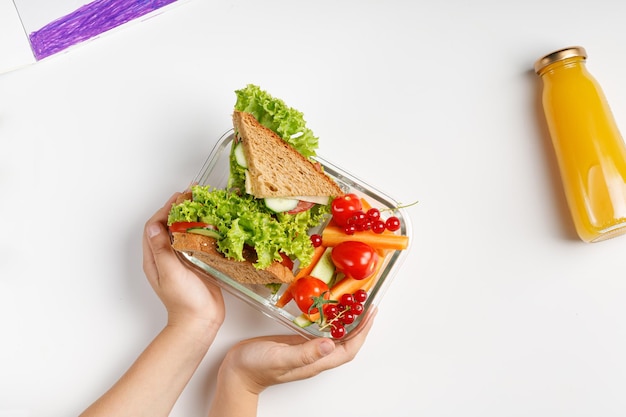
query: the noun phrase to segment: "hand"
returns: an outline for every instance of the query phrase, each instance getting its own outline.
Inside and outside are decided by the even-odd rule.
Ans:
[[[373,310],[364,322],[364,327],[357,335],[341,344],[336,344],[332,339],[320,338],[308,340],[298,335],[290,335],[259,337],[242,341],[231,348],[227,354],[219,370],[217,389],[208,417],[255,417],[257,413],[259,394],[268,386],[310,378],[324,371],[337,367],[354,359],[364,342],[371,328],[377,310]]]
[[[376,309],[367,318],[363,328],[358,334],[344,343],[336,345],[332,339],[322,338],[307,340],[297,335],[290,335],[259,337],[242,341],[233,347],[227,354],[220,371],[237,373],[244,387],[254,394],[258,394],[268,387],[273,385],[300,380],[312,377],[322,372],[339,366],[352,360],[357,354],[364,342],[372,325]]]
[[[179,259],[172,248],[166,226],[167,216],[172,204],[180,193],[176,193],[148,221],[145,226],[143,242],[143,268],[148,280],[152,287],[167,309],[168,315],[168,325],[196,325],[216,331],[223,322],[225,315],[225,308],[221,291],[217,286],[210,283],[187,267]]]
[[[224,303],[220,289],[211,285],[183,264],[172,249],[166,226],[167,215],[178,194],[176,194],[145,223],[143,242],[143,268],[148,280],[168,311],[168,322],[165,327],[146,348],[123,376],[104,394],[82,413],[80,417],[119,416],[168,416],[176,401],[206,353],[224,319]]]

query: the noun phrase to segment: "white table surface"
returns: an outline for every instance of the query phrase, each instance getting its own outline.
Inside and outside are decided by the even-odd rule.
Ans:
[[[536,58],[561,47],[581,44],[589,51],[588,67],[603,86],[619,124],[626,127],[626,7],[614,0],[501,2],[449,0],[445,2],[373,1],[316,2],[194,0],[175,9],[26,68],[0,76],[0,216],[3,220],[0,248],[0,417],[49,417],[77,415],[120,376],[165,323],[164,310],[141,270],[141,234],[145,220],[175,191],[184,188],[196,174],[216,140],[229,126],[235,90],[253,82],[304,112],[309,125],[320,138],[320,154],[400,201],[420,200],[410,211],[414,232],[410,254],[381,303],[375,326],[355,361],[306,381],[269,388],[261,397],[259,416],[320,416],[325,408],[341,416],[513,417],[618,416],[626,415],[626,236],[593,245],[579,242],[571,225],[537,96],[539,83],[531,68]],[[221,357],[236,340],[288,330],[227,294],[227,318],[215,343],[173,411],[172,416],[203,416],[213,395],[215,373]]]

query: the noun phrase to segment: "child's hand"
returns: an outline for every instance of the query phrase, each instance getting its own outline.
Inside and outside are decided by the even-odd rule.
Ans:
[[[224,303],[220,289],[209,284],[180,261],[171,247],[166,225],[167,216],[177,193],[145,223],[143,239],[143,268],[148,280],[168,311],[168,322],[165,327],[146,348],[128,370],[112,387],[80,415],[85,417],[114,416],[164,416],[169,415],[176,401],[207,352],[225,318]]]
[[[312,377],[322,372],[339,366],[352,360],[356,355],[363,344],[371,327],[375,311],[368,317],[366,325],[359,334],[342,344],[335,344],[332,339],[320,338],[306,341],[303,337],[295,335],[274,336],[260,337],[242,341],[233,347],[228,353],[224,361],[220,372],[224,373],[229,372],[236,373],[244,386],[252,393],[258,394],[266,388],[273,385],[300,380]]]
[[[223,322],[225,314],[225,309],[221,291],[218,287],[211,284],[188,268],[179,259],[172,248],[166,226],[167,216],[171,206],[179,194],[177,193],[171,197],[165,205],[155,213],[145,225],[143,243],[143,269],[152,287],[167,309],[168,315],[168,325],[192,325],[201,328],[212,328],[216,330]]]

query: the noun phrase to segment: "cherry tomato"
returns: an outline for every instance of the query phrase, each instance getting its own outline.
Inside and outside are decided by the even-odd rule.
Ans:
[[[331,204],[331,212],[334,220],[339,226],[344,227],[347,225],[348,220],[355,212],[362,211],[362,206],[360,198],[355,194],[349,193],[334,199]]]
[[[365,243],[356,241],[344,241],[333,248],[331,254],[331,258],[337,269],[348,276],[358,280],[364,279],[372,275],[374,271],[378,256],[374,249]]]
[[[327,284],[317,278],[309,276],[305,276],[296,281],[291,291],[294,300],[302,312],[307,313],[315,313],[319,310],[315,307],[309,311],[314,302],[315,298],[322,297],[327,300],[330,296],[329,288]]]

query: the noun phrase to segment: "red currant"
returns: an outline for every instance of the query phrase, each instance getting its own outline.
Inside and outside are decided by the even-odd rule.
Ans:
[[[346,223],[349,224],[358,224],[366,218],[365,214],[361,210],[357,210],[359,211],[356,211],[348,218]]]
[[[344,226],[344,232],[348,235],[354,235],[354,234],[357,230],[357,229],[356,225],[352,224],[351,224]]]
[[[399,229],[400,227],[400,220],[395,216],[391,216],[386,220],[385,225],[387,229],[391,231],[395,231]]]
[[[371,228],[374,233],[380,234],[384,232],[386,228],[385,223],[384,221],[380,220],[375,220],[373,223]]]
[[[336,323],[332,323],[330,333],[333,338],[338,339],[339,339],[345,336],[346,332],[345,328],[342,324]]]
[[[324,307],[324,313],[326,317],[327,320],[333,320],[339,313],[339,309],[337,305],[335,304],[326,304]]]
[[[378,220],[380,217],[380,211],[376,208],[370,208],[366,213],[368,218],[372,220]]]
[[[346,311],[339,320],[345,325],[352,324],[356,318],[356,315],[351,311]]]
[[[352,305],[350,311],[355,315],[361,315],[364,311],[364,307],[362,304],[356,303]]]
[[[347,307],[351,306],[355,302],[354,298],[352,294],[347,293],[347,294],[342,295],[340,299],[340,304]]]
[[[365,290],[361,289],[358,289],[353,295],[354,300],[359,303],[363,303],[366,301],[367,297],[367,293]]]
[[[321,235],[317,234],[312,234],[310,237],[311,242],[313,246],[314,247],[318,247],[322,245],[322,239]]]
[[[369,219],[364,219],[360,224],[360,229],[363,230],[370,230],[372,226],[372,221]]]

